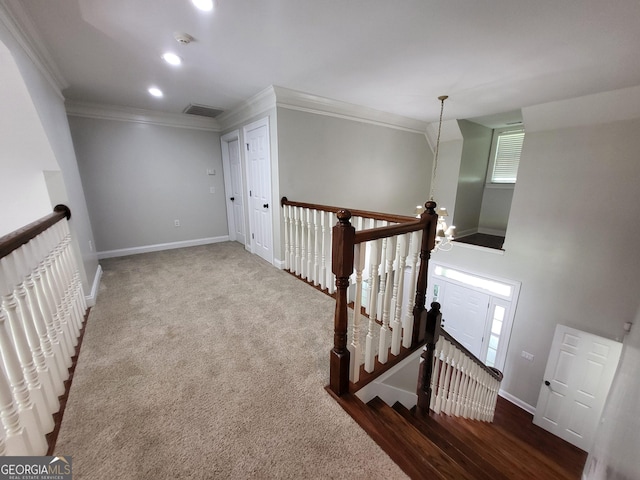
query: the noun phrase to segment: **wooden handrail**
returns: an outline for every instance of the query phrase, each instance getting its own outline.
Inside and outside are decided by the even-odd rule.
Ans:
[[[329,206],[325,205],[309,203],[289,201],[286,196],[281,198],[281,206],[289,205],[290,206],[305,208],[330,212],[337,214],[340,210],[347,210],[354,216],[397,223],[416,222],[416,217],[383,213],[354,209],[349,209],[342,207]]]
[[[60,204],[55,207],[53,212],[23,227],[0,238],[0,258],[3,258],[19,248],[44,231],[64,218],[70,219],[71,215],[71,211],[67,206]]]
[[[371,240],[393,236],[419,230],[423,230],[420,254],[420,266],[417,277],[417,285],[413,311],[414,325],[411,344],[413,348],[428,337],[425,304],[429,257],[435,245],[436,227],[438,218],[435,210],[436,202],[428,201],[419,220],[407,216],[401,224],[356,232],[350,222],[353,212],[343,209],[336,211],[338,222],[333,228],[332,270],[336,278],[336,307],[334,321],[334,345],[330,357],[330,388],[338,396],[348,393],[350,352],[347,348],[347,325],[348,315],[347,292],[349,285],[349,278],[353,272],[354,264],[354,248],[356,244]],[[283,198],[283,206],[295,204]],[[296,206],[311,205],[295,203]]]
[[[439,333],[458,349],[460,350],[467,356],[475,363],[479,366],[486,372],[498,381],[502,381],[503,375],[501,371],[493,367],[490,367],[485,364],[472,353],[458,341],[445,330],[441,329]]]

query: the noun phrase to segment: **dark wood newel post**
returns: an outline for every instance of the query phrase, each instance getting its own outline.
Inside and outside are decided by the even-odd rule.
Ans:
[[[332,271],[336,277],[336,305],[334,321],[334,346],[330,353],[330,388],[336,395],[340,396],[348,392],[349,377],[350,353],[347,348],[347,332],[348,314],[347,291],[349,284],[349,276],[353,273],[354,263],[354,249],[355,229],[350,223],[351,213],[347,210],[341,210],[337,212],[338,222],[333,228],[332,259]]]
[[[436,205],[435,201],[429,201],[425,203],[425,210],[421,216],[421,220],[426,222],[423,232],[420,255],[420,267],[418,273],[416,288],[416,294],[413,313],[414,319],[414,326],[412,336],[412,346],[415,347],[425,338],[426,318],[426,312],[425,308],[428,268],[431,252],[435,246],[436,230],[438,217],[435,211]]]
[[[417,405],[417,410],[423,414],[428,414],[431,395],[432,394],[431,383],[431,378],[433,369],[433,365],[435,361],[434,356],[435,347],[439,337],[442,315],[440,311],[440,304],[437,302],[433,302],[429,311],[426,316],[426,335],[427,335],[425,348],[421,355],[421,361],[419,371],[417,391],[418,398]]]

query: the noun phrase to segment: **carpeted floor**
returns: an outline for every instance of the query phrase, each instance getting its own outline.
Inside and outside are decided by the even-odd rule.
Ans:
[[[105,260],[101,262],[104,271],[96,307],[92,309],[56,447],[56,454],[72,455],[74,479],[214,479],[273,478],[318,479],[330,478],[397,479],[407,477],[323,389],[328,382],[329,352],[332,344],[333,300],[244,250],[239,243],[225,243]]]

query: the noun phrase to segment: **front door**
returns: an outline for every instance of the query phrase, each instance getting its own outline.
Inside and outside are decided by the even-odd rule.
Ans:
[[[483,358],[482,352],[483,340],[490,298],[488,294],[483,293],[452,283],[447,283],[442,302],[443,308],[443,314],[442,325],[445,329],[450,334],[478,358]]]
[[[590,449],[606,398],[616,370],[622,347],[621,343],[558,324],[555,334],[547,364],[533,422],[546,430],[586,451]]]
[[[247,168],[248,172],[249,202],[252,252],[260,256],[269,262],[273,264],[272,239],[272,215],[273,207],[272,203],[270,165],[270,145],[267,118],[244,128],[245,133]]]

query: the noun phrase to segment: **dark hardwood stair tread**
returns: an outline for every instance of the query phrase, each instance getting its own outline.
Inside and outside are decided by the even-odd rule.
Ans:
[[[500,465],[499,469],[508,474],[509,478],[520,478],[524,479],[537,478],[548,478],[573,480],[573,476],[559,465],[549,459],[533,447],[500,428],[489,423],[460,418],[452,417],[442,414],[434,414],[429,417],[448,428],[457,432],[466,432],[469,442],[474,442],[484,449],[484,454],[492,458]],[[491,448],[487,448],[488,443]]]
[[[424,420],[411,413],[411,411],[398,402],[392,406],[396,412],[412,424],[425,436],[438,446],[467,471],[472,473],[477,480],[511,480],[482,455],[481,450],[479,450],[472,445],[454,435],[437,422],[429,421]]]
[[[376,397],[367,404],[378,414],[378,418],[388,427],[392,438],[396,444],[396,448],[403,450],[419,468],[419,476],[411,478],[429,478],[425,473],[426,467],[435,469],[440,478],[452,480],[475,480],[476,478],[472,473],[465,471],[464,467],[459,465],[441,449],[383,401],[378,397]]]

